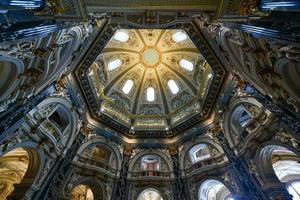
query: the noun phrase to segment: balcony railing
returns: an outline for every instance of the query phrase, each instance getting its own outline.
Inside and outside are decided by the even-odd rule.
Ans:
[[[186,169],[185,170],[186,173],[190,173],[194,171],[195,170],[196,170],[209,166],[216,164],[218,164],[224,160],[223,158],[223,154],[217,157],[210,158],[205,160],[194,163],[193,165]]]
[[[55,140],[59,140],[61,136],[61,134],[62,134],[60,129],[58,125],[57,124],[52,122],[52,121],[46,119],[42,124],[42,127],[52,135],[55,139]]]
[[[170,172],[166,171],[150,170],[142,170],[144,171],[132,172],[131,171],[131,176],[134,177],[170,177]]]
[[[88,165],[97,167],[105,170],[112,173],[113,174],[114,174],[118,171],[116,169],[112,168],[109,164],[107,160],[100,160],[100,159],[98,160],[83,156],[79,155],[78,154],[79,159],[77,160],[81,163],[83,163]]]

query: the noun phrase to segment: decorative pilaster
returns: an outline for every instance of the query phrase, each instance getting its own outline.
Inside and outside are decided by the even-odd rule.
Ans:
[[[225,137],[223,132],[220,130],[219,134],[216,135],[229,160],[230,161],[232,166],[232,170],[235,175],[235,178],[242,194],[243,198],[243,199],[252,200],[266,200],[267,198],[263,193],[263,192],[250,173],[246,163],[241,157],[237,157],[234,152],[230,147]]]
[[[57,167],[52,169],[52,172],[54,171],[55,173],[49,173],[53,175],[47,183],[45,183],[39,193],[35,195],[32,199],[40,200],[43,199],[52,200],[56,200],[58,199],[59,191],[61,185],[67,176],[71,171],[71,165],[72,161],[78,150],[80,146],[84,141],[85,137],[82,133],[78,133],[78,134],[72,145],[68,151],[63,159],[60,159],[60,162]]]
[[[6,111],[0,114],[0,140],[5,137],[6,130],[7,130],[20,120],[31,110],[35,107],[43,100],[54,92],[53,87],[51,84],[49,87],[44,90],[39,94],[35,96],[30,98],[26,103],[26,104],[20,106],[18,102],[11,107]]]
[[[127,200],[129,195],[129,188],[130,188],[127,180],[128,174],[129,165],[130,157],[132,153],[132,148],[126,146],[124,149],[123,156],[122,165],[120,173],[120,177],[115,184],[113,191],[113,193],[111,199],[114,200]]]
[[[177,148],[172,148],[174,149],[170,149],[169,152],[170,153],[173,165],[175,181],[175,183],[173,186],[173,194],[174,200],[191,200],[190,193],[188,186],[187,181],[183,179],[180,168],[179,157]]]
[[[294,112],[292,109],[283,103],[281,104],[277,104],[273,102],[271,98],[262,94],[257,90],[253,87],[248,84],[244,87],[243,92],[247,93],[252,96],[258,101],[267,109],[272,112],[275,116],[285,123],[289,128],[295,132],[295,133],[300,134],[300,117],[299,113]]]

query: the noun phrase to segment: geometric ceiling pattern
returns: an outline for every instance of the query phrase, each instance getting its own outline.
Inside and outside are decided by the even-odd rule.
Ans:
[[[187,35],[183,29],[118,29],[88,69],[86,73],[89,81],[97,100],[101,114],[105,115],[134,130],[168,130],[175,126],[192,117],[201,111],[205,99],[212,80],[214,76],[214,71],[207,62]]]

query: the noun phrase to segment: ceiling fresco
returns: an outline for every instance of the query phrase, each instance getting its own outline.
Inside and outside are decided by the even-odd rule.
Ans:
[[[86,72],[90,84],[92,88],[99,106],[98,112],[108,117],[117,121],[132,130],[168,130],[176,126],[186,120],[201,112],[209,88],[214,76],[214,71],[187,35],[183,29],[118,29]]]

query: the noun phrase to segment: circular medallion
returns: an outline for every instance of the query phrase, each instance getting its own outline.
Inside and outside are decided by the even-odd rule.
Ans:
[[[159,54],[155,49],[151,48],[147,48],[143,53],[143,54],[142,58],[144,63],[148,66],[153,66],[157,64],[159,60]]]

